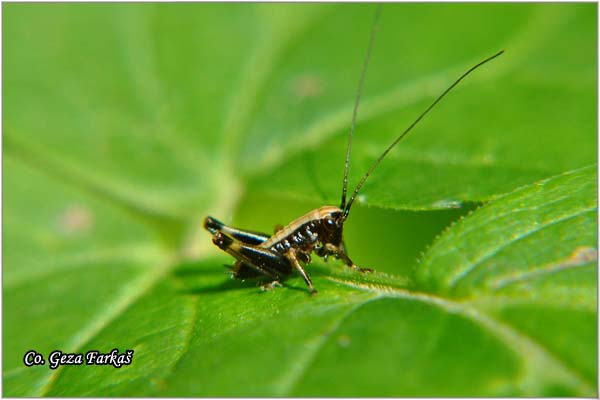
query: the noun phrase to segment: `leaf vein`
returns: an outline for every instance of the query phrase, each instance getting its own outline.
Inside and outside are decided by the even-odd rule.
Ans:
[[[104,329],[108,324],[117,318],[137,300],[145,293],[153,287],[167,272],[169,264],[164,264],[161,267],[144,274],[124,285],[114,301],[103,308],[103,311],[91,317],[87,325],[85,325],[67,341],[63,347],[65,352],[76,353],[84,344],[88,342]],[[32,394],[35,396],[43,396],[47,395],[60,375],[62,369],[59,368],[48,372],[36,386],[40,387],[39,392]]]
[[[499,339],[519,357],[521,358],[525,369],[525,373],[522,379],[527,381],[531,386],[537,386],[545,379],[550,383],[555,384],[560,381],[575,388],[584,397],[596,392],[591,384],[566,365],[563,360],[559,359],[548,350],[528,336],[518,330],[513,326],[496,319],[467,302],[459,302],[426,293],[409,291],[405,289],[400,289],[377,284],[366,284],[335,278],[327,278],[330,280],[357,289],[378,293],[383,296],[414,300],[442,308],[448,312],[458,314],[470,319],[479,324]],[[532,390],[531,396],[538,391]],[[544,372],[550,376],[543,376]]]
[[[313,345],[303,351],[295,362],[291,364],[291,368],[286,371],[280,379],[277,385],[276,396],[281,397],[287,397],[292,396],[292,391],[305,374],[318,355],[320,349],[325,345],[327,341],[338,329],[345,320],[353,313],[364,305],[380,298],[381,297],[377,295],[368,299],[359,302],[350,307],[337,318],[335,318],[313,341]]]
[[[514,237],[507,241],[491,249],[487,252],[481,255],[474,260],[471,260],[471,265],[461,270],[448,281],[448,287],[455,287],[457,283],[476,270],[482,263],[495,255],[508,246],[525,239],[543,230],[585,214],[596,210],[596,206],[593,207],[577,210],[577,212],[554,219],[543,225],[527,231]]]

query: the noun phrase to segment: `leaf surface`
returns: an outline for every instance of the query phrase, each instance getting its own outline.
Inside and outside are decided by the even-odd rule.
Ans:
[[[473,75],[432,112],[380,166],[366,184],[345,226],[345,241],[355,262],[378,271],[368,275],[346,270],[337,262],[316,260],[307,268],[320,294],[310,298],[303,281],[295,275],[277,289],[262,293],[255,283],[230,280],[223,265],[233,262],[214,248],[200,221],[210,214],[228,223],[266,232],[324,204],[338,204],[347,131],[374,10],[373,5],[262,4],[7,4],[3,9],[4,86],[3,387],[6,396],[594,396],[596,392],[597,188],[596,163],[596,4],[385,4],[363,93],[352,156],[350,190],[385,147],[458,75],[481,59],[504,47],[506,54]],[[48,369],[50,352],[108,351],[134,349],[133,364],[121,367],[80,365]],[[34,349],[47,359],[44,366],[24,367],[23,355]]]

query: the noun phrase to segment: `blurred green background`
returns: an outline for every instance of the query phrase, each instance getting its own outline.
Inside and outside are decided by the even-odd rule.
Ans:
[[[478,71],[447,97],[377,169],[364,188],[345,227],[346,244],[354,261],[378,272],[362,276],[344,270],[340,263],[316,261],[308,268],[320,295],[308,297],[303,281],[295,276],[274,292],[261,293],[254,283],[231,281],[222,265],[232,261],[216,249],[200,223],[207,214],[241,227],[268,232],[314,208],[339,202],[347,133],[375,6],[367,4],[3,4],[3,301],[3,387],[5,396],[537,396],[595,396],[597,392],[596,292],[597,6],[593,4],[387,4],[383,7],[359,113],[350,174],[350,189],[385,147],[456,77],[480,60],[504,48],[507,54]],[[135,349],[133,364],[117,369],[109,366],[23,367],[24,352],[110,350]]]

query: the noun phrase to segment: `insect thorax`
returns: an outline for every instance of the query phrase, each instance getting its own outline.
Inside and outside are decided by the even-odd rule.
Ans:
[[[264,247],[268,247],[273,251],[283,254],[292,248],[307,252],[311,252],[314,248],[329,243],[339,247],[342,240],[343,224],[343,212],[337,207],[329,206],[325,206],[308,213],[294,221],[275,233],[272,237],[263,244]]]

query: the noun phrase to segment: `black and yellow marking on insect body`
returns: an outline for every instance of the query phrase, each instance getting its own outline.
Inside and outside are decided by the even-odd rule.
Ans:
[[[352,140],[360,97],[374,39],[380,11],[378,7],[371,31],[370,38],[361,74],[351,122],[344,171],[341,203],[340,207],[332,206],[323,206],[306,214],[283,227],[275,230],[273,235],[239,229],[228,226],[210,216],[205,219],[204,226],[213,236],[213,243],[237,260],[232,269],[234,278],[243,279],[261,277],[270,280],[263,288],[272,287],[296,272],[300,274],[313,294],[317,292],[303,265],[310,264],[312,252],[320,257],[332,256],[341,260],[349,267],[361,272],[370,272],[371,269],[358,267],[349,257],[343,242],[343,224],[348,217],[352,205],[364,183],[374,170],[390,151],[457,85],[468,75],[476,69],[502,54],[501,51],[483,60],[468,70],[451,85],[396,138],[375,161],[361,179],[347,202],[346,199],[348,174]]]

